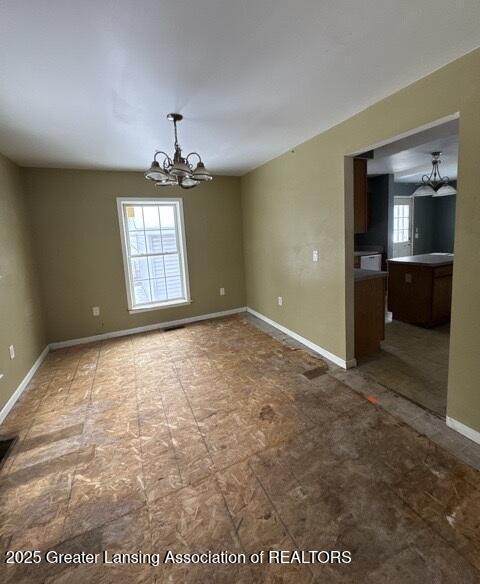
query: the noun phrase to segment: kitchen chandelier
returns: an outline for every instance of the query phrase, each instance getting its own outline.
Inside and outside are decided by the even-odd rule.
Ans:
[[[450,180],[449,177],[442,177],[440,173],[439,166],[441,162],[440,158],[441,152],[432,152],[432,170],[430,175],[423,175],[422,179],[422,183],[414,192],[412,196],[416,197],[425,196],[429,196],[438,197],[452,195],[456,194],[456,189],[449,184]]]
[[[211,181],[213,178],[212,174],[207,170],[200,156],[197,152],[191,152],[185,157],[182,156],[181,148],[178,142],[177,131],[177,123],[183,119],[183,115],[176,113],[169,113],[166,118],[174,123],[174,151],[173,160],[164,152],[159,150],[155,152],[154,159],[150,167],[144,174],[145,178],[154,182],[156,186],[168,186],[177,185],[185,189],[193,188],[202,182]],[[198,161],[195,169],[190,160],[192,157],[196,157]],[[157,159],[160,155],[164,157],[160,164]]]

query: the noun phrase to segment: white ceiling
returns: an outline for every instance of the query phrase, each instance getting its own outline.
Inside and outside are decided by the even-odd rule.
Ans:
[[[214,173],[242,174],[480,45],[480,2],[473,0],[243,0],[1,0],[0,5],[0,151],[21,165],[125,169],[143,169],[150,161],[155,148],[172,150],[171,128],[164,116],[171,111],[180,111],[186,118],[180,126],[180,141],[185,150],[198,150]]]
[[[367,163],[369,175],[393,174],[395,182],[418,183],[424,174],[430,174],[432,167],[432,152],[441,152],[441,163],[439,169],[442,176],[447,176],[452,180],[457,178],[458,166],[458,148],[459,144],[458,133],[458,118],[449,122],[415,134],[374,150],[372,158]]]

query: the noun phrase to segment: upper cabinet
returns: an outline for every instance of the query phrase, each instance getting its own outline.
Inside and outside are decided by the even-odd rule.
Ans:
[[[368,217],[367,194],[367,160],[363,158],[354,158],[354,234],[366,233],[368,229]]]

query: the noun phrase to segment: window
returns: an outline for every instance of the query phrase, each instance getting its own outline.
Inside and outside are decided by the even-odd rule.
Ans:
[[[117,199],[125,274],[127,286],[128,307],[130,311],[148,310],[175,305],[189,303],[190,299],[186,255],[182,203],[181,199],[168,199],[146,200],[130,198]]]
[[[409,241],[409,223],[410,219],[409,214],[410,206],[407,204],[394,204],[394,222],[393,239],[393,243],[403,243]]]

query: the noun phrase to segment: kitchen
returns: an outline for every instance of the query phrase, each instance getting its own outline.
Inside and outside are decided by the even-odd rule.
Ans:
[[[454,236],[458,147],[458,119],[368,152],[354,159],[354,205],[355,355],[360,368],[374,377],[377,381],[440,416],[445,413],[448,366],[448,349],[454,252]]]

